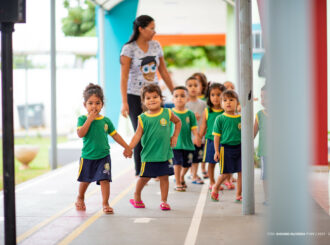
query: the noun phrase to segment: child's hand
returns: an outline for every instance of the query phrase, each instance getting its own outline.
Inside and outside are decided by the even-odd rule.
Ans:
[[[201,116],[200,114],[196,112],[195,115],[197,121],[200,121],[198,120],[202,117]]]
[[[86,118],[90,120],[93,121],[97,118],[98,112],[95,110],[93,110],[88,113],[88,118]]]
[[[219,157],[220,153],[219,152],[215,152],[214,157],[214,159],[217,163],[219,161]]]
[[[200,147],[201,145],[201,140],[199,136],[196,137],[196,135],[193,140],[193,142],[196,146]]]
[[[127,158],[131,158],[133,153],[133,151],[128,147],[126,148],[125,149],[123,153],[124,157]]]
[[[178,137],[172,136],[170,141],[171,143],[171,147],[175,147],[176,146]]]

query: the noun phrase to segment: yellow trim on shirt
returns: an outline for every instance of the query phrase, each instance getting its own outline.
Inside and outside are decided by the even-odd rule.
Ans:
[[[152,114],[145,112],[145,115],[149,117],[154,117],[158,116],[163,112],[163,108],[161,108],[160,112],[156,113],[157,114]]]
[[[78,177],[79,177],[82,169],[83,163],[83,158],[81,158],[80,161],[80,169],[79,167]]]
[[[188,112],[188,109],[183,110],[185,111],[180,111],[173,108],[172,110],[175,112],[180,114],[184,114],[184,113]]]
[[[205,117],[207,121],[208,119],[208,109],[207,108],[203,109],[205,110]]]
[[[169,111],[169,119],[171,119],[172,113],[172,111],[171,110],[167,110]]]
[[[197,128],[197,126],[193,126],[192,125],[191,130]]]
[[[220,159],[221,165],[220,163],[221,171],[220,173],[223,174],[224,166],[224,147],[222,146],[220,150]]]
[[[259,125],[259,121],[258,114],[256,114],[256,121]]]
[[[138,116],[138,120],[142,128],[143,128],[143,123],[141,117],[142,116]]]
[[[94,119],[96,120],[100,120],[104,118],[104,116],[100,115],[101,116]],[[84,115],[87,117],[88,117],[88,114]]]
[[[212,135],[221,136],[221,134],[214,132],[212,132]]]
[[[115,130],[113,131],[108,135],[112,136],[116,134],[118,132]]]
[[[216,109],[212,108],[211,107],[212,111],[217,112],[222,112],[224,110],[222,109]]]
[[[232,115],[225,113],[222,114],[224,115],[231,118],[238,118],[242,116],[240,115]]]

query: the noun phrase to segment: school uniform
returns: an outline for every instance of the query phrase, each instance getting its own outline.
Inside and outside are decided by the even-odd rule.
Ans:
[[[205,108],[205,113],[207,124],[207,131],[205,137],[205,144],[204,149],[203,162],[207,162],[212,164],[216,164],[217,163],[214,159],[215,150],[214,149],[214,144],[213,139],[214,141],[214,136],[212,135],[214,122],[219,115],[223,114],[223,109],[214,109],[207,107],[209,108]]]
[[[172,109],[173,113],[181,120],[181,128],[180,133],[178,137],[177,144],[173,149],[174,158],[173,159],[173,164],[176,165],[180,165],[185,168],[189,168],[193,162],[193,156],[195,148],[194,144],[193,144],[191,136],[191,132],[193,129],[197,129],[197,123],[196,118],[193,112],[189,110],[179,111],[175,109]],[[174,129],[174,127],[172,127],[172,132]]]
[[[220,137],[220,155],[219,159],[220,167],[220,174],[227,173],[232,173],[241,172],[241,115],[230,115],[224,112],[221,116],[217,117],[216,122],[215,120],[213,131],[213,135],[216,135]]]
[[[143,129],[143,134],[141,139],[141,143],[143,148],[141,152],[141,163],[140,177],[149,177],[153,178],[155,177],[174,174],[172,162],[173,154],[170,144],[171,132],[171,127],[170,120],[172,111],[166,108],[161,108],[160,112],[156,114],[150,114],[145,112],[138,116],[139,123]]]
[[[98,185],[100,180],[105,180],[112,181],[111,176],[111,169],[110,146],[108,140],[108,135],[112,136],[117,133],[110,119],[104,116],[100,116],[93,121],[90,126],[89,130],[83,138],[83,145],[78,175],[78,182],[92,182],[96,181]],[[77,128],[82,127],[87,119],[87,115],[83,115],[78,118]]]

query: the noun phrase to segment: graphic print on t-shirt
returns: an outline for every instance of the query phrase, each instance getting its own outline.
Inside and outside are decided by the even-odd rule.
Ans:
[[[156,72],[157,68],[157,63],[155,57],[156,56],[147,56],[140,59],[141,60],[141,64],[140,69],[142,73],[145,80],[149,82],[154,82]]]

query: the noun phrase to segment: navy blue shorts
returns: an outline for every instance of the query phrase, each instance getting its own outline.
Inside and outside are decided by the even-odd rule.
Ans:
[[[219,156],[220,162],[219,160],[220,166],[220,174],[227,173],[234,173],[241,172],[241,145],[221,145],[220,150],[220,158]]]
[[[78,178],[77,180],[80,182],[92,182],[96,181],[99,186],[99,181],[103,180],[107,180],[110,182],[112,181],[111,174],[111,162],[110,155],[107,156],[101,159],[92,160],[81,158],[80,159],[80,165],[79,169]]]
[[[189,168],[193,162],[193,152],[195,151],[187,150],[177,149],[173,149],[174,158],[173,159],[173,164],[176,165],[180,165],[185,168]]]
[[[159,162],[142,162],[141,167],[140,173],[140,177],[156,178],[157,177],[162,176],[166,176],[174,175],[174,171],[173,167],[172,160],[167,160],[169,161]]]
[[[214,141],[209,139],[206,139],[206,140],[204,148],[203,162],[207,162],[212,164],[216,164],[217,163],[214,159],[215,150],[214,149]]]
[[[195,145],[195,150],[193,156],[193,163],[199,163],[203,161],[204,144],[200,144],[202,145],[199,147]]]

